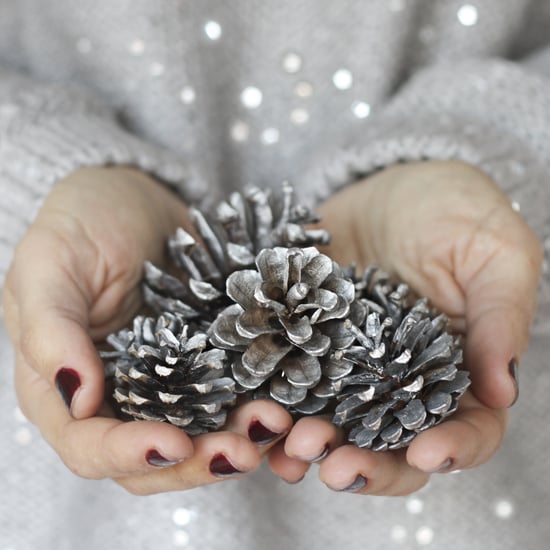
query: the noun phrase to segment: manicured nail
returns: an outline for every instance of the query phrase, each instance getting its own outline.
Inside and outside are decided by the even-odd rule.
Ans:
[[[301,482],[305,477],[305,475],[294,481],[290,481],[283,478],[280,478],[288,484],[291,485],[295,485]]]
[[[243,474],[244,472],[239,470],[232,465],[229,461],[225,455],[220,453],[215,455],[212,459],[209,467],[210,471],[214,476],[222,478],[234,476]]]
[[[146,453],[146,460],[149,465],[162,468],[169,467],[180,463],[184,459],[176,460],[169,460],[164,457],[156,450],[152,449]]]
[[[434,469],[430,471],[426,472],[429,473],[442,473],[446,471],[452,466],[453,462],[454,461],[450,458],[449,458],[444,461],[444,462]]]
[[[514,382],[515,390],[515,396],[512,402],[508,407],[512,407],[516,402],[519,396],[518,370],[518,365],[517,361],[514,357],[509,363],[508,369],[511,376]]]
[[[307,461],[313,463],[319,462],[320,461],[324,459],[328,455],[330,450],[330,446],[327,444],[323,449],[323,451],[317,456],[311,459],[305,461]]]
[[[359,474],[356,478],[352,484],[342,489],[338,490],[338,492],[348,492],[352,493],[357,491],[365,487],[367,482],[367,479],[363,476]]]
[[[72,401],[75,393],[81,385],[80,377],[76,370],[69,368],[61,368],[57,373],[55,379],[55,384],[57,389],[69,411],[71,410]]]
[[[269,443],[275,440],[280,434],[272,431],[267,428],[258,420],[253,420],[249,426],[248,431],[248,436],[251,441],[259,445],[264,445]]]

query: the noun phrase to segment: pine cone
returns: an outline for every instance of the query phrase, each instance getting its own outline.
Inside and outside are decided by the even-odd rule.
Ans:
[[[279,246],[288,247],[327,244],[330,237],[326,231],[318,229],[306,229],[303,225],[319,221],[305,206],[294,204],[293,189],[289,184],[283,184],[282,204],[278,205],[269,192],[253,187],[244,194],[233,193],[228,201],[220,203],[213,214],[208,215],[195,208],[189,208],[190,217],[199,240],[181,228],[169,239],[169,252],[179,270],[178,276],[171,275],[149,263],[145,265],[144,295],[146,302],[158,312],[169,311],[178,313],[187,319],[200,319],[205,326],[215,318],[219,312],[231,303],[225,293],[226,278],[235,271],[253,267],[256,256],[261,249]]]
[[[372,266],[357,280],[353,266],[342,268],[311,245],[328,244],[329,236],[325,230],[306,229],[305,225],[319,220],[306,208],[294,205],[292,188],[285,184],[280,205],[266,192],[253,188],[243,194],[235,193],[212,213],[189,209],[196,237],[180,228],[167,244],[176,269],[172,275],[146,262],[143,290],[146,302],[160,314],[159,318],[136,317],[132,331],[124,330],[107,338],[116,351],[104,353],[107,374],[114,379],[115,408],[127,418],[163,421],[172,423],[192,435],[222,428],[238,391],[250,398],[273,398],[298,417],[323,412],[333,414],[333,422],[346,430],[349,440],[360,447],[382,450],[404,447],[421,431],[438,423],[453,412],[469,383],[468,373],[457,368],[462,359],[459,340],[448,333],[448,319],[430,309],[425,300],[413,300],[406,285],[393,283],[387,275]]]
[[[135,317],[132,331],[125,329],[106,338],[115,351],[102,353],[103,358],[110,360],[106,365],[107,375],[114,378],[114,400],[119,412],[131,419],[162,421],[175,425],[192,435],[221,428],[226,422],[227,411],[236,402],[235,381],[225,375],[229,363],[226,352],[209,345],[206,334],[199,330],[193,331],[179,315],[165,313],[156,319],[141,316]]]
[[[350,373],[334,381],[339,390],[333,423],[346,429],[349,441],[359,446],[378,451],[406,447],[418,433],[438,423],[456,410],[458,400],[470,384],[468,372],[456,368],[462,361],[459,339],[447,333],[448,320],[444,315],[434,316],[425,299],[417,300],[411,308],[408,285],[392,285],[388,276],[371,267],[356,285],[357,297],[367,309],[364,325],[358,326],[347,320],[346,327],[356,336],[353,345],[337,354],[339,358],[355,365]]]
[[[326,369],[324,362],[330,363],[330,350],[346,349],[356,337],[344,327],[345,319],[349,317],[355,292],[353,282],[344,277],[338,265],[314,248],[290,248],[276,247],[262,250],[256,258],[257,270],[243,270],[232,273],[227,279],[227,294],[235,303],[220,313],[208,333],[214,346],[239,352],[233,363],[233,375],[242,391],[255,391],[255,397],[264,397],[268,384],[270,397],[292,410],[311,414],[320,410],[328,403],[328,397],[315,395],[314,389],[320,382]]]

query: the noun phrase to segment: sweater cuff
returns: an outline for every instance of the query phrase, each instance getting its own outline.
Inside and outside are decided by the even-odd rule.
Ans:
[[[36,215],[51,187],[58,181],[79,168],[93,166],[126,165],[135,167],[147,172],[157,179],[174,187],[186,201],[197,201],[201,199],[206,188],[195,174],[187,170],[175,154],[140,140],[119,127],[111,114],[86,110],[74,112],[60,113],[37,112],[36,116],[29,116],[27,109],[20,115],[18,106],[10,103],[0,104],[0,185],[5,191],[0,207],[0,286],[3,281],[16,245]]]
[[[548,146],[550,121],[550,80],[538,74],[533,74],[512,63],[499,60],[465,62],[455,67],[431,67],[423,70],[399,91],[392,100],[370,119],[368,128],[352,147],[324,151],[320,162],[302,178],[304,190],[315,190],[314,200],[321,202],[343,186],[359,180],[376,171],[397,163],[427,160],[460,160],[475,166],[487,173],[516,204],[539,238],[544,239],[544,226],[549,227],[550,213],[540,208],[541,201],[550,201],[550,188],[548,181],[550,170],[541,151]]]

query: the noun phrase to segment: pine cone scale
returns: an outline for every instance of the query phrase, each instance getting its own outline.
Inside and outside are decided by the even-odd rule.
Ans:
[[[404,428],[412,431],[421,427],[426,419],[427,415],[425,407],[420,399],[413,399],[407,403],[407,405],[401,410],[394,413],[394,416],[399,419]]]
[[[279,247],[272,249],[268,248],[261,250],[256,259],[256,264],[261,281],[269,281],[270,285],[276,289],[280,290],[282,295],[286,294],[289,286],[289,259],[285,248]]]
[[[317,254],[307,261],[307,255],[304,259],[306,262],[300,273],[300,281],[306,284],[312,289],[316,289],[333,273],[333,262],[329,257],[321,254]]]
[[[242,349],[244,351],[249,342],[248,338],[241,336],[236,328],[237,320],[243,309],[238,304],[234,304],[226,309],[223,315],[218,316],[209,329],[208,335],[213,344],[224,349]]]
[[[297,405],[305,399],[308,393],[307,388],[302,386],[295,386],[291,384],[279,374],[277,374],[270,379],[270,395],[277,401],[282,404],[289,406]]]
[[[337,396],[340,391],[341,391],[342,387],[341,381],[337,380],[330,380],[330,379],[321,377],[320,381],[311,389],[310,394],[316,397],[327,399]]]
[[[326,377],[331,380],[338,380],[350,374],[354,366],[352,362],[343,358],[337,358],[333,356],[330,356],[323,361],[322,368],[322,374]]]
[[[283,358],[280,362],[280,369],[284,372],[288,382],[294,386],[302,386],[306,388],[312,388],[320,381],[322,373],[320,363],[316,357],[303,353],[295,354],[293,353]]]
[[[257,271],[249,270],[242,270],[232,273],[228,278],[226,284],[226,291],[228,296],[245,310],[253,308],[257,305],[254,294],[255,289],[261,284],[261,277]]]
[[[233,360],[232,367],[232,374],[238,384],[243,388],[247,390],[255,390],[261,386],[271,376],[271,372],[267,375],[261,376],[250,373],[242,364],[242,357],[237,357]]]
[[[321,413],[326,408],[329,403],[329,399],[317,396],[309,392],[307,396],[303,400],[296,404],[292,406],[292,412],[299,413],[305,415],[312,415]]]
[[[250,265],[254,263],[254,256],[250,250],[247,246],[229,242],[231,243],[227,243],[227,254],[231,271],[232,270],[237,270],[245,268]]]
[[[451,408],[452,402],[452,396],[448,393],[443,392],[439,391],[433,391],[430,395],[426,401],[426,408],[429,413],[436,415],[442,415],[446,413]]]
[[[285,331],[287,339],[298,347],[308,342],[312,337],[313,333],[313,329],[307,316],[300,317],[296,315],[292,315],[288,316],[280,316],[279,321]]]
[[[268,375],[273,372],[281,359],[287,355],[292,348],[292,346],[282,338],[277,335],[267,334],[262,334],[252,341],[242,357],[242,362],[243,366],[247,371],[256,376]]]
[[[246,339],[252,339],[264,334],[273,334],[281,331],[281,324],[277,315],[271,311],[264,308],[257,307],[244,311],[238,315],[235,322],[235,328],[239,335]]]
[[[298,345],[301,350],[313,356],[319,357],[327,354],[330,349],[331,345],[331,339],[320,331],[320,330],[316,328],[312,330],[312,334],[309,340]]]

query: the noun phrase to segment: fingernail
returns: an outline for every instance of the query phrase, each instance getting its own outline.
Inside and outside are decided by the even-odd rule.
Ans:
[[[323,449],[323,451],[317,456],[313,458],[309,459],[305,459],[306,462],[316,463],[324,459],[328,455],[330,450],[330,446],[327,444]]]
[[[330,445],[327,443],[323,448],[323,449],[319,455],[312,457],[314,458],[309,458],[295,457],[299,459],[297,460],[301,460],[304,462],[311,462],[312,464],[315,462],[320,462],[324,457],[325,459],[330,451]]]
[[[149,465],[163,468],[175,465],[183,461],[183,459],[175,460],[171,460],[167,459],[160,454],[157,450],[151,449],[146,454],[146,460]]]
[[[352,484],[342,489],[336,490],[339,492],[348,492],[352,493],[357,491],[365,487],[367,482],[367,479],[363,476],[359,474],[356,478]]]
[[[301,482],[305,477],[305,475],[294,481],[290,481],[283,478],[280,478],[288,484],[291,485],[295,485]]]
[[[518,365],[517,361],[514,357],[509,363],[508,369],[511,376],[513,380],[515,388],[515,396],[512,402],[508,407],[512,407],[516,402],[519,396],[518,370]]]
[[[225,455],[220,453],[215,455],[212,459],[209,467],[210,471],[214,476],[222,478],[234,476],[243,474],[244,472],[239,470],[232,465],[229,461]]]
[[[258,420],[253,420],[249,426],[248,431],[248,436],[251,441],[259,445],[264,445],[269,443],[275,440],[280,434],[272,431],[267,428]]]
[[[69,368],[61,368],[57,373],[55,379],[55,385],[65,404],[70,411],[74,395],[81,385],[80,377],[76,370]]]
[[[446,471],[452,466],[453,462],[454,461],[450,458],[449,458],[444,461],[444,462],[434,469],[426,472],[427,473],[442,473]]]

